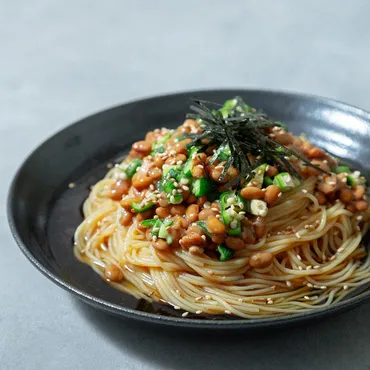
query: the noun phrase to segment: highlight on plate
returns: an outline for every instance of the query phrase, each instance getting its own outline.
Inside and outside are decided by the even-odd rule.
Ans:
[[[284,124],[276,122],[247,105],[238,96],[222,105],[195,100],[185,122],[176,129],[157,129],[147,133],[144,140],[136,142],[123,162],[117,164],[92,189],[83,206],[84,220],[76,231],[74,251],[77,258],[86,263],[112,286],[136,297],[169,305],[183,311],[182,317],[189,313],[211,315],[227,314],[250,319],[291,314],[322,308],[334,304],[370,281],[370,260],[362,240],[368,228],[369,217],[365,181],[361,173],[341,164],[324,150],[313,145],[303,134],[298,137],[289,132]]]

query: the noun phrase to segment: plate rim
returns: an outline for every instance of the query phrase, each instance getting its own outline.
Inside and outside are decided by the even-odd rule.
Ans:
[[[139,104],[151,100],[171,98],[185,95],[209,93],[219,93],[235,91],[246,92],[250,94],[264,93],[325,103],[339,108],[362,117],[370,122],[370,113],[361,108],[338,100],[317,95],[288,90],[234,87],[236,88],[218,88],[177,91],[173,93],[166,93],[148,96],[123,102],[92,113],[76,120],[53,133],[44,140],[22,160],[13,177],[7,194],[6,209],[8,223],[14,240],[22,252],[36,269],[58,286],[69,292],[86,303],[109,313],[152,323],[183,327],[194,327],[208,329],[220,328],[227,329],[255,328],[255,329],[272,326],[276,327],[325,317],[342,311],[348,308],[353,308],[370,299],[370,290],[349,298],[334,305],[305,312],[274,317],[253,319],[224,319],[220,320],[174,317],[145,312],[115,304],[86,292],[68,283],[57,276],[40,262],[31,252],[29,248],[23,241],[15,221],[15,211],[12,204],[15,197],[16,184],[24,169],[35,154],[41,150],[50,140],[75,126],[84,124],[86,120],[103,115],[120,107],[132,104]]]

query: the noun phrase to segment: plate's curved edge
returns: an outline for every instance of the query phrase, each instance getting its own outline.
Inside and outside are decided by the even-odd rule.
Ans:
[[[327,308],[323,308],[312,311],[284,316],[260,319],[206,320],[172,317],[139,311],[114,304],[86,293],[72,286],[53,274],[36,259],[20,238],[15,222],[12,203],[15,186],[22,170],[33,156],[37,152],[53,138],[68,130],[73,126],[83,124],[86,120],[114,110],[124,105],[135,104],[151,100],[184,95],[234,91],[253,93],[268,93],[282,95],[289,97],[301,98],[328,104],[356,114],[370,120],[370,113],[358,107],[333,99],[315,95],[291,91],[251,88],[253,89],[237,88],[223,88],[217,89],[191,90],[152,96],[119,104],[84,117],[68,125],[62,129],[49,136],[24,159],[15,174],[9,188],[6,206],[8,224],[16,243],[22,252],[33,265],[44,275],[57,285],[92,306],[97,306],[105,311],[115,315],[120,314],[126,317],[158,324],[175,325],[181,327],[194,327],[208,329],[215,329],[219,328],[228,329],[246,328],[255,329],[271,326],[279,326],[307,321],[315,318],[322,317],[341,311],[347,308],[355,307],[362,302],[370,299],[370,291],[364,292]]]

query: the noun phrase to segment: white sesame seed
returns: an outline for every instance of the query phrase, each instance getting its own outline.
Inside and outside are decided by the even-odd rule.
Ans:
[[[211,205],[209,201],[206,201],[203,206],[203,208],[210,208]]]
[[[157,240],[157,236],[154,235],[152,238],[154,242],[155,241]]]
[[[344,250],[343,246],[342,248],[341,246],[337,251],[337,253],[342,253]]]
[[[175,163],[178,165],[184,164],[183,163],[183,161],[180,160]]]
[[[319,288],[323,290],[328,288],[327,287],[327,286],[324,285]]]
[[[183,314],[182,312],[182,317],[186,317],[189,313],[190,312],[184,312]]]
[[[317,269],[321,268],[320,267],[320,265],[316,265],[312,268]]]
[[[311,283],[307,283],[307,286],[311,288],[313,288],[313,284]]]
[[[182,309],[178,306],[174,306],[174,307],[175,310],[179,310]]]
[[[205,295],[205,299],[207,300],[210,300],[211,298],[211,296],[209,295]]]
[[[111,163],[109,163],[105,166],[109,169],[113,168],[113,164]]]
[[[306,270],[311,270],[312,268],[312,266],[310,265],[306,267]]]
[[[348,288],[348,285],[344,285],[343,288],[345,290],[349,289]]]
[[[198,310],[197,309],[196,314],[201,314],[202,312],[202,310]]]
[[[217,208],[213,207],[210,209],[215,212],[218,212],[219,210]]]
[[[360,215],[355,218],[359,221],[360,221],[364,218],[362,217],[364,216]]]
[[[189,183],[189,179],[185,178],[181,178],[180,181],[181,184],[188,184]],[[189,190],[189,188],[185,189],[185,187],[182,187],[186,190]]]
[[[303,270],[303,267],[302,266],[298,266],[299,271],[300,270]]]
[[[308,296],[304,296],[304,299],[309,300],[310,300],[310,297]]]
[[[336,255],[331,256],[329,259],[331,261],[335,259],[336,257]]]
[[[213,275],[215,273],[211,270],[209,270],[207,271],[209,275]]]
[[[302,193],[305,193],[305,195],[308,191],[306,189],[302,189]]]
[[[198,301],[202,300],[204,297],[202,296],[198,296],[198,298],[197,296],[195,300]]]
[[[224,314],[231,314],[231,311],[227,310],[223,311],[226,313]]]
[[[76,184],[74,183],[69,183],[68,187],[71,188],[71,189],[76,187]]]
[[[302,261],[302,257],[299,255],[297,255],[297,258],[301,261]]]
[[[292,287],[292,283],[290,281],[286,281],[286,285],[289,287]]]
[[[273,304],[273,300],[268,300],[267,303],[268,304],[270,305]]]
[[[282,195],[282,192],[281,191],[278,195],[279,199]]]
[[[301,237],[300,233],[298,232],[295,233],[296,238],[300,239]]]
[[[206,240],[206,236],[204,235],[203,235],[200,237],[204,240]]]
[[[188,191],[189,189],[189,187],[185,185],[182,186],[183,190]]]

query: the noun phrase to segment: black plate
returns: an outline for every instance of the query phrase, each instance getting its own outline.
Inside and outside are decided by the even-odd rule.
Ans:
[[[105,283],[88,266],[77,261],[72,252],[74,231],[82,220],[81,205],[88,194],[88,188],[107,173],[106,165],[119,159],[129,148],[133,142],[143,138],[148,130],[159,127],[174,127],[182,123],[189,106],[189,98],[195,97],[220,103],[238,94],[249,104],[264,111],[275,119],[287,123],[296,135],[304,131],[313,142],[361,169],[367,178],[370,172],[370,114],[352,106],[324,98],[291,93],[255,90],[219,90],[214,91],[195,91],[150,98],[122,105],[91,116],[69,126],[46,141],[29,156],[16,175],[10,190],[8,205],[9,223],[15,238],[23,253],[37,268],[55,283],[93,306],[115,314],[152,322],[181,326],[211,328],[253,328],[286,325],[351,309],[370,297],[369,289],[331,307],[306,313],[274,318],[248,320],[217,316],[212,318],[193,316],[182,318],[180,312],[164,306],[148,304],[116,290]],[[67,188],[70,182],[77,183],[74,189]]]

